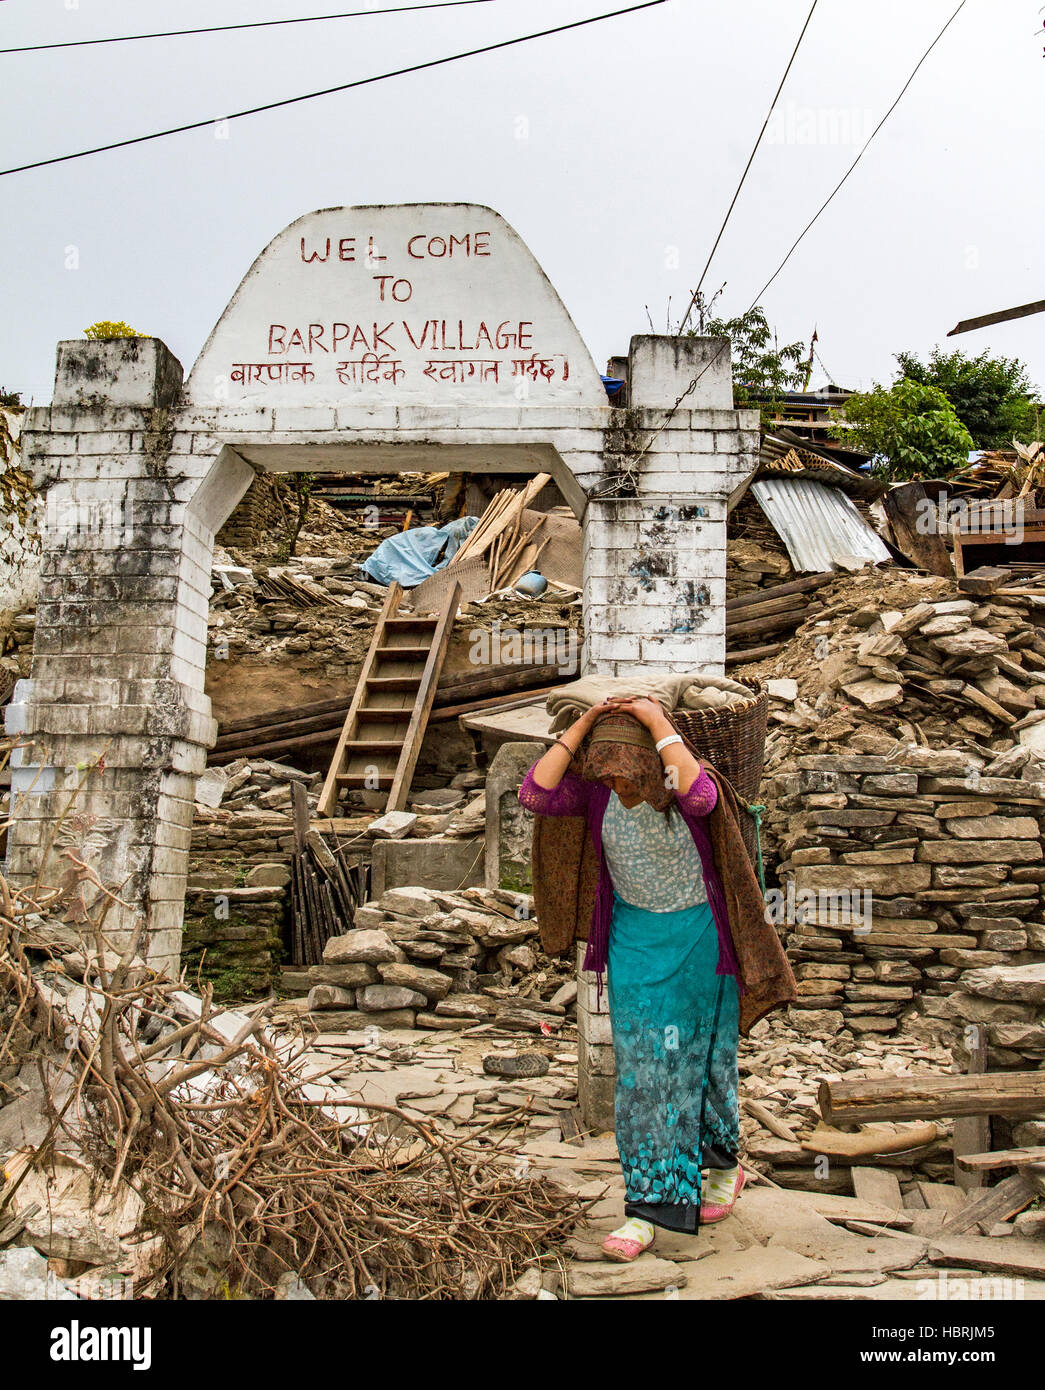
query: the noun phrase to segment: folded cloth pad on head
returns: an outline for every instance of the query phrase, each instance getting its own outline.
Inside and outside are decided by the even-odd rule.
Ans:
[[[612,696],[654,697],[669,713],[676,710],[721,708],[748,703],[756,697],[750,688],[728,677],[693,673],[676,674],[657,669],[638,668],[627,676],[615,677],[591,675],[557,688],[547,696],[546,709],[553,716],[549,732],[560,733],[588,709]]]

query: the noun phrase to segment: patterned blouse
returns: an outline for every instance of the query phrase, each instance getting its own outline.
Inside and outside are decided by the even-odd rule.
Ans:
[[[673,805],[664,813],[645,801],[633,808],[626,808],[615,792],[611,792],[602,826],[602,844],[614,889],[619,896],[633,906],[656,912],[669,912],[708,902],[700,856],[689,827]]]

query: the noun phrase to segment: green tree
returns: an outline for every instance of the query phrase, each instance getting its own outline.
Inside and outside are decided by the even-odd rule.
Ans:
[[[0,386],[0,408],[12,410],[20,410],[24,408],[21,398],[21,392],[17,391],[8,391]]]
[[[140,333],[122,321],[99,321],[84,330],[86,338],[93,340],[103,340],[126,337],[138,337],[149,336]]]
[[[986,350],[973,358],[961,351],[944,352],[937,346],[924,364],[914,353],[902,352],[895,355],[899,368],[898,381],[905,378],[943,391],[972,437],[974,448],[1010,448],[1014,437],[1029,443],[1037,436],[1039,406],[1033,399],[1034,387],[1021,360],[991,356]]]
[[[706,305],[700,304],[700,328],[689,331],[688,336],[724,336],[730,340],[731,348],[734,403],[738,408],[757,403],[762,407],[763,422],[776,412],[783,396],[802,385],[804,346],[801,342],[780,345],[762,307],[756,306],[740,316],[727,319],[705,315]]]
[[[971,435],[959,418],[947,396],[938,388],[902,378],[888,389],[878,384],[870,393],[857,393],[847,399],[839,421],[833,428],[834,438],[872,454],[874,470],[896,481],[949,476],[966,464],[969,451],[974,447]]]

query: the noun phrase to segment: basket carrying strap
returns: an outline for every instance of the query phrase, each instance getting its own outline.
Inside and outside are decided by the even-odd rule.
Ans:
[[[749,803],[744,807],[752,816],[754,820],[757,856],[757,871],[761,892],[765,895],[765,887],[763,857],[761,838],[761,815],[767,809],[765,804],[759,803]]]

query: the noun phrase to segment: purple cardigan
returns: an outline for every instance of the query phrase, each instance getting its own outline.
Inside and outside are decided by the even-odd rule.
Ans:
[[[583,968],[597,973],[601,977],[606,967],[613,898],[613,887],[605,857],[602,852],[602,825],[611,790],[606,784],[586,780],[568,771],[555,789],[544,789],[536,783],[531,766],[519,791],[519,802],[535,814],[562,817],[585,817],[599,863],[599,877]],[[740,993],[743,987],[733,947],[722,883],[714,862],[707,817],[716,805],[718,792],[715,784],[703,767],[687,793],[675,792],[677,808],[690,829],[700,857],[708,900],[718,933],[719,956],[715,974],[735,976]]]

